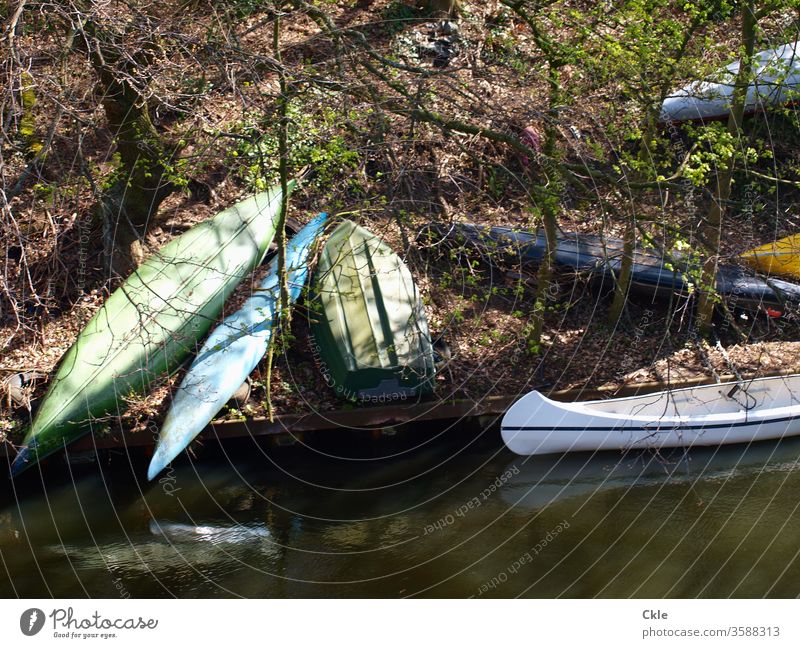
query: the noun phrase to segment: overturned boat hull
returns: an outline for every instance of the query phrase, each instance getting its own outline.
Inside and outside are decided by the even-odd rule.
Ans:
[[[415,396],[432,390],[435,370],[432,345],[420,293],[407,266],[379,237],[350,221],[344,221],[332,234],[322,252],[314,281],[313,326],[314,348],[326,381],[336,394],[346,399],[381,403]]]
[[[148,479],[152,479],[186,447],[224,406],[266,353],[279,307],[280,291],[277,258],[272,262],[268,274],[253,294],[240,309],[225,319],[209,336],[194,360],[174,395],[172,404],[160,431],[157,447],[148,471]],[[286,268],[290,303],[299,297],[308,275],[308,258],[314,243],[321,233],[328,215],[321,214],[302,229],[286,246]]]
[[[795,234],[771,243],[760,246],[740,255],[744,262],[757,271],[769,275],[784,275],[800,279],[800,235]]]
[[[774,49],[761,51],[754,55],[754,81],[748,87],[745,103],[745,114],[752,114],[777,105],[798,101],[797,93],[800,88],[800,40]],[[717,72],[707,80],[694,82],[676,91],[663,102],[660,118],[662,123],[694,121],[700,122],[726,119],[730,113],[733,94],[740,65],[737,61]]]
[[[544,234],[516,230],[505,227],[484,227],[471,224],[455,224],[450,226],[430,225],[427,231],[431,236],[463,245],[474,245],[498,257],[503,257],[514,263],[538,265],[546,252],[546,240]],[[781,310],[788,305],[800,305],[800,285],[775,278],[759,277],[738,266],[722,264],[718,269],[716,280],[716,291],[725,298],[731,308],[758,310],[767,307]],[[554,263],[557,269],[585,274],[595,277],[610,288],[614,286],[614,278],[619,275],[623,256],[623,241],[612,238],[604,239],[596,235],[565,233],[559,236]],[[690,273],[700,268],[692,268],[687,260],[679,256],[660,255],[654,251],[637,248],[634,255],[631,279],[632,288],[642,293],[658,296],[676,294],[688,296],[690,292]]]

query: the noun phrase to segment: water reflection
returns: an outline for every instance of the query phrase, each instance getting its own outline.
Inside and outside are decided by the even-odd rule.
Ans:
[[[571,455],[560,457],[514,457],[499,445],[496,433],[487,434],[478,444],[446,439],[385,459],[350,461],[316,455],[256,457],[202,464],[181,463],[157,483],[143,483],[140,471],[126,477],[100,469],[16,498],[11,492],[0,510],[0,553],[8,578],[0,578],[0,594],[7,596],[409,596],[795,596],[798,592],[800,531],[795,494],[800,483],[800,440],[658,455]]]
[[[205,524],[200,526],[166,521],[151,520],[149,525],[151,533],[155,536],[161,536],[171,543],[188,543],[192,544],[205,542],[214,545],[228,545],[241,546],[255,543],[260,545],[266,540],[271,541],[271,534],[264,524],[244,525],[217,525]]]
[[[779,443],[775,442],[714,448],[700,447],[688,450],[676,449],[659,453],[650,452],[632,453],[621,456],[616,453],[578,453],[514,458],[507,466],[507,470],[520,470],[518,474],[502,492],[503,499],[511,506],[532,512],[557,502],[577,498],[584,499],[611,490],[627,491],[631,489],[649,487],[663,488],[672,484],[702,482],[718,482],[750,475],[754,477],[771,473],[785,473],[797,470],[800,456],[800,440],[791,439]]]

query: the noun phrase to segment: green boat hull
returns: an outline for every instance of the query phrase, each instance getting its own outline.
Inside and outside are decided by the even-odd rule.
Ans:
[[[280,207],[280,189],[273,189],[240,202],[177,237],[148,259],[113,293],[86,326],[62,360],[12,466],[12,474],[16,474],[91,430],[102,417],[119,415],[126,407],[128,400],[147,393],[156,382],[179,367],[217,318],[226,299],[240,282],[261,262],[275,233],[275,226]]]
[[[352,222],[344,221],[332,234],[322,252],[315,276],[313,302],[314,308],[312,330],[317,354],[325,380],[339,396],[351,400],[383,402],[416,396],[433,390],[435,370],[432,345],[424,310],[417,287],[407,266],[380,238]]]

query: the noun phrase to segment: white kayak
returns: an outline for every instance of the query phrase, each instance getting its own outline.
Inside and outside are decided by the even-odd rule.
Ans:
[[[748,89],[745,108],[745,113],[752,113],[779,104],[796,100],[800,91],[800,40],[757,53],[754,62],[754,79]],[[702,121],[726,118],[729,114],[734,87],[740,65],[738,61],[713,74],[708,80],[694,82],[676,91],[663,102],[660,118],[662,122]]]
[[[649,449],[720,445],[782,438],[800,434],[800,374],[789,375],[663,391],[642,396],[571,403],[556,402],[535,391],[528,394],[515,403],[504,416],[501,427],[502,437],[508,448],[517,454],[530,455],[586,451]]]

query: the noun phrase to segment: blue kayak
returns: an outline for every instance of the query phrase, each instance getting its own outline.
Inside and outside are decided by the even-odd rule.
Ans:
[[[148,471],[148,479],[152,479],[186,447],[225,405],[262,358],[267,350],[278,309],[279,297],[278,263],[275,258],[266,277],[255,292],[238,311],[225,319],[209,336],[180,384],[160,432],[158,443]],[[307,224],[287,245],[286,256],[290,302],[294,302],[299,296],[308,274],[308,257],[312,246],[321,233],[328,217],[324,212]]]

